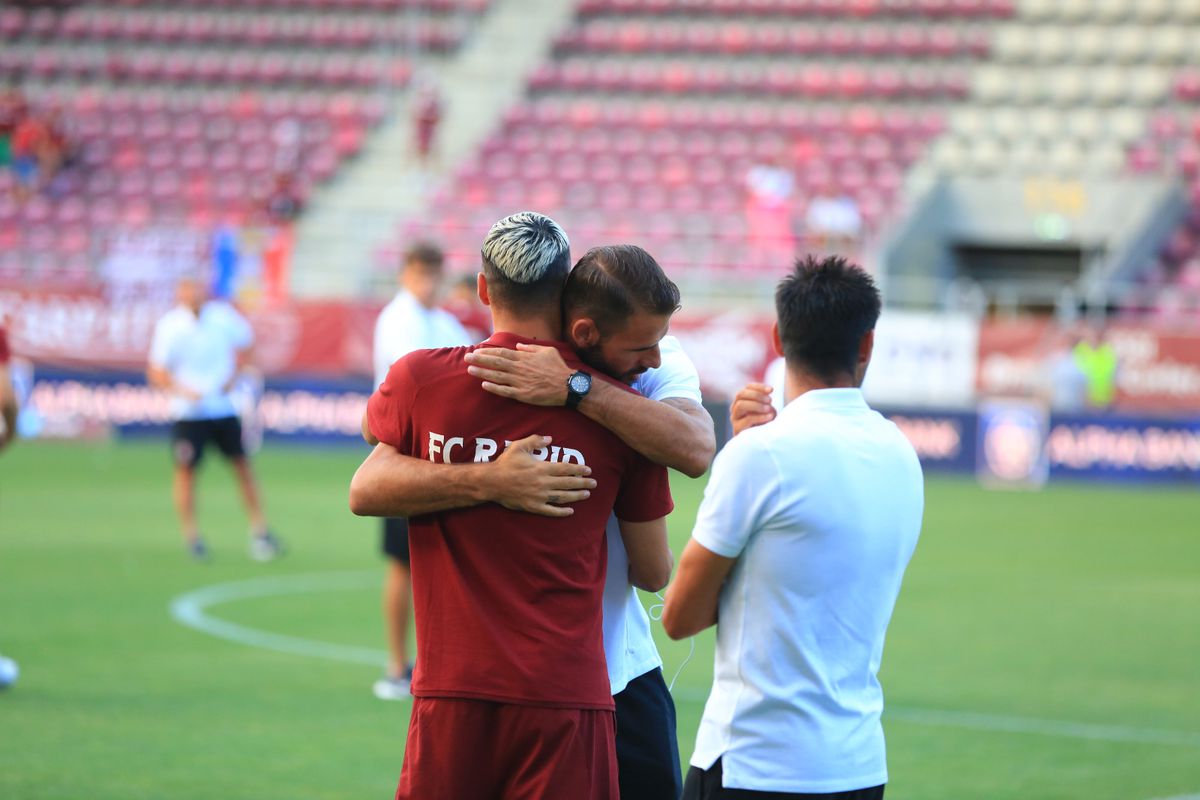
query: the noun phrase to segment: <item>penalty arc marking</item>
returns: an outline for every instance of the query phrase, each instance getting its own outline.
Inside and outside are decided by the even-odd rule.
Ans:
[[[302,574],[255,579],[211,585],[176,597],[170,602],[170,615],[178,623],[213,636],[253,647],[291,654],[381,667],[387,663],[387,653],[381,649],[343,645],[263,631],[217,618],[208,613],[209,608],[239,600],[330,591],[350,591],[378,588],[380,577],[375,571]],[[910,707],[887,704],[884,719],[926,726],[1137,744],[1180,746],[1200,749],[1200,732],[1056,720],[1010,715]],[[682,688],[672,693],[678,702],[703,704],[707,698],[707,691]],[[1200,800],[1200,795],[1189,795],[1175,800]]]
[[[223,620],[210,615],[208,608],[239,600],[330,591],[350,591],[378,587],[380,578],[376,572],[342,572],[272,577],[211,585],[176,597],[170,602],[170,613],[173,619],[183,625],[220,638],[253,647],[291,654],[376,666],[387,665],[387,653],[380,649],[342,645],[263,631]]]

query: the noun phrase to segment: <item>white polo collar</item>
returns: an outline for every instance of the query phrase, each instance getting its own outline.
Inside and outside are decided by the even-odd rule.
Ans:
[[[809,390],[786,404],[782,413],[790,415],[810,410],[860,410],[868,408],[860,388],[830,388]]]

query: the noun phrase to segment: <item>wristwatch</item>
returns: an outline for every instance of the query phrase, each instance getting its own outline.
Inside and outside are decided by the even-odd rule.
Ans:
[[[586,372],[580,371],[576,371],[567,379],[567,395],[565,406],[569,409],[575,409],[591,389],[592,383],[592,376]]]

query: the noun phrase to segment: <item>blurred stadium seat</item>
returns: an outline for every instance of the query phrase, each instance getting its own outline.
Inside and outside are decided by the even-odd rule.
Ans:
[[[525,97],[422,217],[405,223],[400,239],[431,225],[463,257],[477,249],[478,220],[492,219],[535,198],[566,224],[578,246],[623,239],[637,240],[657,254],[666,267],[695,277],[760,273],[777,269],[776,260],[748,252],[745,179],[752,166],[777,156],[795,165],[796,217],[803,218],[803,201],[818,194],[849,195],[857,203],[869,239],[891,211],[906,173],[945,126],[946,111],[969,94],[971,67],[989,53],[988,23],[1014,14],[1009,2],[818,2],[814,0],[723,0],[702,4],[680,0],[583,0],[570,27],[555,42],[553,54],[531,75]],[[396,245],[380,254],[382,262],[391,261]],[[526,192],[521,181],[536,184]]]
[[[489,0],[253,0],[249,2],[160,2],[124,0],[114,3],[82,3],[64,7],[0,7],[0,84],[20,86],[34,115],[59,111],[76,157],[43,196],[23,205],[12,202],[7,185],[0,185],[0,236],[7,245],[0,276],[29,278],[48,285],[85,285],[93,283],[113,226],[210,226],[220,220],[253,221],[276,173],[290,171],[302,200],[361,149],[389,109],[384,90],[402,89],[411,79],[407,53],[453,53]]]

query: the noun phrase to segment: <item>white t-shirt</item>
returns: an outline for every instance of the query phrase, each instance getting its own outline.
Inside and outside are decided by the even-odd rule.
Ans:
[[[194,390],[202,395],[198,401],[175,395],[170,399],[170,413],[175,420],[217,419],[236,415],[234,404],[225,388],[236,372],[238,353],[253,344],[253,331],[247,320],[229,304],[221,301],[211,301],[202,306],[199,317],[186,307],[178,306],[166,313],[156,324],[149,354],[150,363],[169,372],[176,383]]]
[[[605,651],[612,693],[616,694],[624,690],[630,681],[663,665],[651,635],[649,618],[628,578],[629,565],[628,558],[615,518],[611,516],[607,527],[608,565],[603,600],[603,622]],[[698,372],[674,336],[665,336],[660,343],[661,366],[639,375],[632,387],[647,398],[657,401],[673,398],[682,398],[701,403],[701,396]]]
[[[374,355],[373,362],[376,388],[383,382],[391,365],[397,360],[415,350],[469,345],[475,343],[455,317],[442,309],[426,309],[409,292],[401,291],[382,310],[376,322],[374,337]]]
[[[700,724],[691,764],[705,770],[721,757],[724,787],[776,792],[831,793],[877,786],[887,781],[885,745],[880,718],[884,701],[877,677],[886,632],[906,566],[918,540],[923,510],[923,475],[914,449],[895,425],[868,407],[858,389],[810,390],[789,403],[773,422],[746,431],[729,442],[715,460],[693,534],[694,541],[718,555],[738,559],[720,595],[713,687]]]

